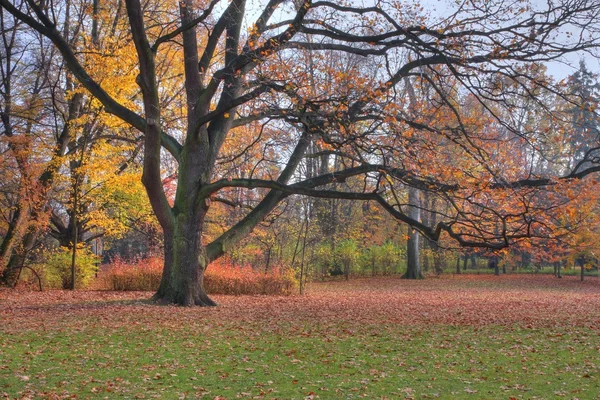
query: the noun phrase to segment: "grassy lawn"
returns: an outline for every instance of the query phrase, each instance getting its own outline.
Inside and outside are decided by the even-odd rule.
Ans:
[[[212,309],[163,307],[147,304],[148,293],[80,292],[0,292],[0,395],[10,398],[183,398],[232,399],[244,398],[293,399],[405,398],[540,399],[596,399],[600,390],[600,282],[593,280],[580,283],[576,278],[514,275],[498,277],[468,275],[412,282],[391,278],[312,284],[304,297],[216,296],[220,306]]]

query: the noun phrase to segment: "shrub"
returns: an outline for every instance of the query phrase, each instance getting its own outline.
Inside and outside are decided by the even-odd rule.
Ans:
[[[205,273],[204,282],[206,292],[214,294],[269,294],[273,295],[284,294],[291,294],[298,285],[294,271],[288,268],[277,267],[270,269],[267,273],[253,269],[250,265],[240,266],[233,266],[229,258],[222,258],[212,263]],[[163,260],[159,257],[152,257],[136,260],[132,262],[127,262],[117,257],[108,265],[102,268],[96,287],[100,289],[120,291],[136,290],[143,291],[149,291],[156,290],[160,283],[163,265]]]
[[[248,294],[291,295],[298,286],[298,282],[292,269],[279,266],[272,268],[267,272],[255,270],[250,265],[238,266],[234,266],[229,259],[223,258],[211,263],[205,274],[204,281],[205,288],[208,293],[219,294],[232,294],[237,295]]]
[[[71,272],[72,250],[64,246],[41,255],[42,261],[37,263],[32,266],[39,275],[45,288],[58,289],[67,289],[71,288]],[[99,258],[95,255],[87,248],[81,247],[77,252],[75,274],[75,287],[79,289],[87,287],[93,279],[98,269]]]
[[[97,288],[101,289],[119,291],[149,291],[156,290],[160,283],[163,266],[163,261],[161,257],[154,256],[145,258],[137,258],[131,262],[127,262],[118,256],[111,260],[111,263],[103,267],[97,282]]]

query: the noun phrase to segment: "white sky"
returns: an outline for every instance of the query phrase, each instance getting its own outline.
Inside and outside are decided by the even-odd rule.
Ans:
[[[578,54],[573,53],[567,56],[561,61],[552,62],[546,64],[548,68],[548,73],[558,79],[562,79],[574,73],[579,67],[580,60],[584,60],[589,70],[600,74],[600,58],[598,58],[586,53]],[[456,10],[458,0],[420,0],[418,1],[424,8],[433,17],[439,16],[443,17],[449,15],[452,11]],[[542,8],[547,8],[547,0],[530,0],[533,5],[538,5]],[[403,0],[413,2],[415,0]]]
[[[584,59],[589,70],[600,73],[600,58],[594,57],[589,54],[571,54],[563,60],[550,63],[547,64],[549,74],[553,75],[557,79],[562,79],[575,72],[578,68],[580,60]],[[413,4],[417,3],[421,5],[426,13],[430,15],[432,19],[442,18],[448,15],[457,8],[457,3],[463,3],[459,0],[397,0],[407,4]],[[246,18],[245,23],[247,28],[255,21],[267,0],[248,0],[246,8]],[[376,4],[378,0],[349,0],[356,5],[372,6]],[[542,9],[547,4],[547,0],[530,0],[534,7],[537,3]],[[282,14],[276,13],[271,21],[282,19]],[[222,1],[220,5],[224,11],[227,3]],[[284,9],[290,9],[292,4],[284,4]],[[382,0],[390,3],[393,0]]]

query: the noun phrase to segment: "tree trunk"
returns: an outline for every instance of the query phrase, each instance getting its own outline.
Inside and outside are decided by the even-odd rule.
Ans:
[[[564,262],[560,262],[558,263],[557,274],[557,278],[562,278],[561,272],[562,264]]]
[[[585,259],[584,257],[580,257],[579,260],[578,259],[581,268],[580,273],[580,280],[583,281],[584,281],[585,271]]]
[[[202,223],[206,211],[202,211],[203,215],[199,216],[184,212],[179,213],[175,220],[173,235],[165,231],[165,262],[162,281],[157,292],[153,297],[154,301],[164,304],[176,304],[186,306],[214,306],[218,305],[207,295],[203,285],[204,273],[208,264],[208,259],[205,248],[200,243]]]
[[[456,274],[461,274],[460,263],[460,261],[461,257],[459,253],[457,257],[456,268]]]
[[[349,279],[350,265],[348,262],[344,262],[344,276],[346,281],[350,280]]]
[[[427,215],[427,218],[422,218],[424,223],[429,226],[437,226],[437,215],[436,211],[437,207],[437,197],[430,198],[429,193],[425,191],[425,208],[429,211],[425,211],[424,214]],[[427,248],[428,248],[432,251],[428,252],[431,254],[433,261],[433,265],[435,273],[439,276],[444,270],[442,257],[438,243],[435,241],[430,240],[426,240],[425,243]],[[429,269],[424,268],[425,272]],[[427,260],[429,255],[426,255]]]
[[[440,253],[438,244],[434,242],[431,246],[433,251],[433,255],[434,267],[436,275],[440,275],[443,273],[444,267],[442,256]]]
[[[267,255],[265,263],[265,274],[267,274],[270,266],[272,250],[272,246],[267,249]]]
[[[422,260],[422,270],[426,273],[430,272],[429,271],[429,257],[427,253],[428,252],[423,252],[419,255],[423,255]],[[423,240],[422,242],[421,240],[422,246],[421,250],[426,250],[427,245],[423,246],[423,244],[425,244]]]
[[[8,273],[6,270],[13,253],[13,250],[24,233],[29,217],[29,208],[27,205],[24,211],[22,205],[19,205],[14,212],[6,233],[0,245],[0,271],[2,271],[3,276],[2,281],[6,281],[4,275]]]
[[[404,279],[422,279],[423,277],[420,264],[419,255],[419,234],[417,230],[412,230],[412,232],[409,231],[409,238],[407,241],[407,268],[406,273],[401,277]],[[409,216],[416,220],[420,220],[420,210],[419,193],[417,189],[411,187],[408,191],[409,197]]]
[[[498,276],[500,275],[499,270],[498,260],[496,256],[494,256],[488,261],[488,265],[489,267],[494,269],[494,275]]]
[[[22,239],[22,247],[17,251],[13,251],[6,267],[0,279],[1,282],[7,286],[14,287],[18,282],[21,270],[25,264],[26,261],[29,254],[33,249],[37,243],[38,236],[40,232],[39,228],[30,227],[29,232],[26,233]]]

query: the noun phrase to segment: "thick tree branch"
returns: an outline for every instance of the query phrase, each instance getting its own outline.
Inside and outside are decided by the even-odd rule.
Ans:
[[[209,4],[207,8],[197,17],[193,19],[183,22],[181,26],[173,31],[159,37],[152,46],[151,49],[155,54],[161,44],[169,41],[175,38],[182,33],[188,30],[191,30],[210,16],[215,6],[221,0],[212,0]],[[190,7],[186,3],[185,7]]]
[[[174,221],[170,206],[163,188],[161,174],[161,146],[160,109],[159,96],[156,81],[154,54],[151,49],[146,35],[142,9],[139,0],[126,0],[126,7],[134,42],[139,60],[140,75],[138,77],[138,83],[142,92],[147,122],[144,133],[144,160],[142,181],[146,189],[150,202],[159,222],[165,231],[173,230]]]

